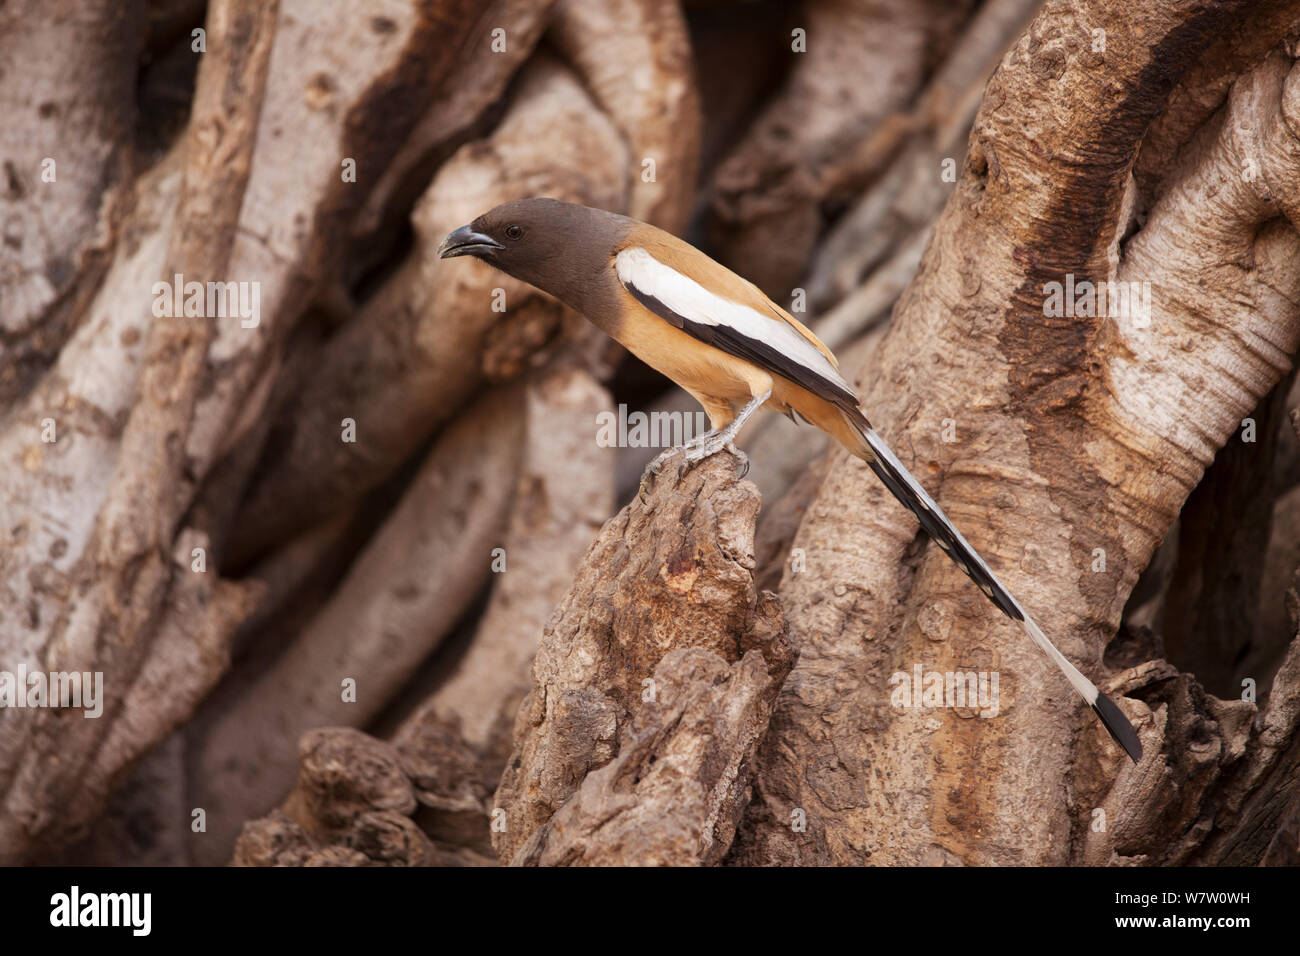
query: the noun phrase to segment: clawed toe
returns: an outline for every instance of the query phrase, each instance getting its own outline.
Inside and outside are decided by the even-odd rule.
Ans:
[[[739,479],[744,479],[748,474],[751,463],[749,457],[743,452],[736,448],[732,445],[727,449],[740,460],[741,467]]]
[[[639,485],[638,496],[643,504],[647,503],[649,490],[653,487],[655,481],[662,471],[668,459],[681,450],[674,447],[662,452],[650,461],[643,471]]]
[[[734,443],[729,441],[725,445],[725,450],[738,460],[740,464],[740,472],[737,478],[742,479],[746,477],[750,469],[750,460],[747,454],[736,447]]]
[[[736,447],[731,435],[724,432],[703,435],[681,446],[668,449],[652,459],[643,471],[638,490],[638,497],[643,504],[648,503],[648,494],[669,459],[680,452],[683,458],[677,469],[677,476],[679,483],[695,464],[725,449],[740,462],[739,478],[743,478],[749,473],[750,463],[748,456]]]
[[[648,503],[648,492],[652,487],[662,467],[660,463],[656,460],[646,467],[642,474],[639,484],[638,491],[638,497],[643,504]]]
[[[750,463],[747,455],[736,447],[733,441],[725,436],[720,436],[717,440],[702,445],[698,448],[687,452],[680,473],[684,473],[689,467],[713,455],[725,450],[738,459],[742,467],[740,478],[748,473]]]

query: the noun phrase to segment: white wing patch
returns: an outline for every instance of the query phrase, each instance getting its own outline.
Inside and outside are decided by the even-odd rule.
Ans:
[[[718,295],[658,260],[643,247],[631,247],[620,252],[615,256],[616,271],[621,282],[634,287],[642,294],[656,299],[672,311],[693,322],[713,326],[724,326],[745,338],[766,344],[815,375],[853,394],[853,390],[827,358],[797,330],[775,314],[769,317],[749,307]]]

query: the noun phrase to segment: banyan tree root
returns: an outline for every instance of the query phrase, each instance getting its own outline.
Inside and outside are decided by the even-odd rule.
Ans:
[[[913,99],[925,79],[926,63],[946,50],[971,5],[909,0],[814,0],[804,6],[807,20],[789,40],[795,61],[786,85],[713,173],[710,230],[725,264],[751,279],[778,302],[788,300],[824,227],[823,207],[838,177],[836,166]],[[816,54],[798,51],[801,40]]]
[[[468,647],[422,706],[458,722],[467,741],[498,756],[503,765],[509,753],[515,712],[530,683],[531,666],[546,623],[565,594],[597,531],[613,509],[612,451],[593,441],[600,415],[609,412],[610,397],[583,369],[562,367],[527,384],[521,456],[510,513],[497,550],[471,558],[495,569],[491,596]]]
[[[0,661],[105,674],[105,718],[48,735],[28,726],[49,716],[11,714],[0,747],[0,785],[5,803],[3,853],[21,860],[77,836],[128,767],[189,715],[226,668],[232,635],[256,602],[256,591],[218,576],[216,530],[204,514],[184,514],[215,467],[243,439],[259,439],[279,345],[347,251],[349,234],[342,225],[358,208],[417,117],[384,107],[407,96],[419,100],[447,82],[458,41],[473,32],[484,7],[473,0],[392,6],[389,16],[358,17],[347,5],[284,0],[283,4],[210,3],[205,48],[187,128],[169,152],[135,181],[124,203],[115,202],[122,171],[142,167],[154,157],[137,153],[134,164],[101,148],[101,135],[131,141],[121,84],[131,85],[139,32],[124,5],[79,5],[59,10],[60,74],[94,88],[71,103],[52,95],[41,121],[74,133],[83,122],[98,132],[75,137],[80,163],[69,165],[59,151],[58,199],[41,207],[53,213],[66,198],[99,217],[93,228],[59,215],[91,244],[73,249],[54,228],[39,268],[61,296],[12,339],[21,368],[4,361],[8,410],[0,444],[5,460],[23,464],[0,475],[0,511],[29,517],[7,542],[0,570],[6,595]],[[227,279],[260,287],[258,315],[151,319],[149,289],[160,278],[170,283],[178,272],[188,281]],[[5,9],[3,39],[39,57],[42,45],[25,42],[16,10]],[[100,241],[117,241],[97,290]],[[40,441],[41,422],[54,422],[60,441]],[[67,336],[59,310],[75,312],[75,329]],[[8,318],[13,277],[2,278]],[[22,299],[39,309],[43,290]],[[49,134],[31,137],[48,149]],[[45,750],[58,740],[58,760]],[[67,108],[67,124],[52,123]]]
[[[247,609],[247,590],[211,575],[191,573],[190,555],[206,542],[183,522],[199,468],[187,453],[187,442],[201,430],[202,400],[211,384],[207,352],[217,335],[212,316],[192,321],[154,322],[134,358],[101,378],[93,374],[103,361],[99,354],[82,355],[86,364],[71,374],[49,373],[27,398],[42,413],[10,420],[0,444],[31,442],[21,471],[7,469],[1,492],[6,513],[26,515],[27,534],[12,537],[3,564],[10,606],[27,608],[27,627],[0,630],[0,660],[41,669],[103,674],[102,720],[61,721],[57,710],[7,710],[5,736],[0,739],[0,860],[22,861],[78,836],[95,816],[119,775],[188,716],[225,667],[230,634]],[[278,5],[230,0],[210,6],[208,29],[213,49],[199,70],[190,125],[185,133],[176,211],[163,255],[143,268],[153,277],[224,275],[230,266],[261,113]],[[105,410],[75,394],[82,388],[135,396],[124,424],[105,420]],[[64,443],[42,443],[35,433],[43,416],[62,416]],[[97,463],[68,484],[58,481],[72,459],[90,454]],[[116,308],[128,322],[145,319],[147,307],[137,294],[140,310]]]
[[[701,132],[700,108],[685,20],[680,5],[659,0],[562,0],[557,4],[550,35],[563,54],[574,64],[601,107],[618,127],[629,151],[627,214],[679,234],[685,229],[695,200]]]
[[[1000,58],[1042,4],[1042,0],[990,0],[981,6],[959,35],[945,61],[902,121],[886,123],[853,154],[827,173],[828,184],[857,196],[850,208],[834,223],[818,250],[807,283],[809,304],[818,312],[843,301],[847,295],[861,296],[860,282],[871,270],[898,271],[883,264],[887,257],[899,258],[898,250],[921,244],[954,186],[984,84]],[[862,301],[825,318],[829,324],[861,327],[876,314]],[[909,279],[922,250],[903,255],[913,263],[904,278]],[[878,172],[866,191],[849,187],[855,182],[865,183]],[[836,334],[818,334],[834,349]]]
[[[129,146],[135,118],[133,104],[142,29],[141,5],[82,0],[64,5],[54,16],[37,0],[6,5],[0,30],[0,62],[5,63],[5,83],[0,86],[0,113],[7,118],[0,128],[0,153],[4,158],[4,181],[0,189],[0,219],[7,254],[0,258],[0,403],[7,405],[33,383],[63,346],[104,273],[113,231],[122,222],[126,198],[132,196],[135,159]]]
[[[494,860],[480,852],[487,842],[489,788],[482,781],[477,754],[460,740],[454,727],[430,725],[403,744],[393,745],[352,729],[324,728],[304,735],[298,746],[299,782],[280,808],[243,826],[230,864],[237,866],[441,866],[490,865]]]
[[[302,733],[321,726],[363,726],[387,704],[454,625],[489,580],[491,550],[499,544],[515,489],[524,424],[523,390],[517,386],[489,393],[446,431],[412,481],[399,504],[355,560],[331,597],[273,661],[248,674],[238,668],[207,702],[191,729],[191,793],[208,814],[208,834],[201,851],[223,858],[242,822],[276,804],[293,782],[293,746]],[[345,693],[349,680],[356,686],[353,694]]]
[[[1180,93],[1199,102],[1219,91],[1217,118],[1167,150],[1148,193],[1128,173],[1149,126],[1202,57],[1219,57],[1240,40],[1238,17],[1266,6],[1300,17],[1300,4],[1050,2],[1001,63],[977,116],[967,164],[863,384],[864,404],[878,428],[1064,652],[1114,690],[1141,733],[1147,756],[1128,766],[1031,644],[994,613],[937,550],[914,543],[915,527],[855,463],[834,461],[793,543],[806,554],[801,571],[788,570],[781,591],[799,654],[761,754],[758,788],[733,858],[742,863],[1000,863],[1257,861],[1265,851],[1294,773],[1295,676],[1283,666],[1266,705],[1217,700],[1151,661],[1108,674],[1101,660],[1132,587],[1215,453],[1290,368],[1300,336],[1296,186],[1300,181],[1296,75],[1282,28],[1231,85]],[[998,716],[895,704],[896,674],[926,671],[999,673]],[[1122,284],[1140,296],[1130,309],[1054,310],[1051,288],[1084,278]],[[1149,842],[1172,801],[1186,798],[1191,841]],[[1094,810],[1104,810],[1109,825],[1093,833]],[[796,810],[808,821],[802,834],[788,825]]]

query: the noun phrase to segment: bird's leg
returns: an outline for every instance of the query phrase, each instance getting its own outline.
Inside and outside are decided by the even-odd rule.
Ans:
[[[747,474],[750,466],[748,457],[734,446],[734,439],[746,422],[771,396],[771,388],[759,395],[753,397],[741,410],[734,420],[723,428],[702,437],[697,447],[687,451],[682,471],[691,465],[725,449],[738,458],[743,466],[741,478]]]

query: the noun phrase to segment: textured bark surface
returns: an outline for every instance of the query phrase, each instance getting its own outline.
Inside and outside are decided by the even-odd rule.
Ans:
[[[545,632],[533,666],[533,685],[518,712],[513,751],[495,800],[503,819],[492,842],[503,861],[613,862],[619,853],[647,862],[715,859],[726,851],[738,796],[747,786],[748,753],[766,727],[766,709],[789,664],[779,603],[755,589],[753,536],[759,501],[752,484],[733,481],[734,460],[723,454],[707,460],[677,483],[671,468],[660,477],[646,503],[629,504],[601,530]],[[537,833],[579,789],[585,775],[613,761],[614,765],[550,831]],[[647,811],[675,820],[671,838],[637,826]],[[636,771],[659,758],[670,763],[664,777],[648,775],[643,792],[635,789]],[[690,648],[700,653],[666,660],[667,652]],[[717,714],[717,727],[703,718],[716,709],[741,713]],[[707,692],[715,705],[690,699]],[[617,815],[618,823],[604,829],[609,814]],[[627,816],[617,810],[637,803]]]
[[[0,153],[4,158],[0,188],[0,220],[6,252],[0,261],[0,400],[8,402],[45,369],[61,347],[103,271],[111,230],[121,215],[116,203],[130,192],[133,157],[130,140],[136,116],[133,93],[144,3],[84,0],[46,12],[41,2],[8,3],[0,14],[0,62],[5,63],[5,83],[0,86],[0,113],[7,118],[0,131]]]
[[[773,700],[791,661],[787,646],[780,646],[771,662],[757,649],[730,666],[718,655],[700,648],[678,648],[665,655],[653,672],[656,699],[645,704],[622,730],[618,755],[608,763],[586,773],[576,793],[532,833],[510,862],[515,865],[703,865],[719,863],[728,850],[749,797],[753,753],[767,728]],[[780,623],[776,615],[764,624]]]
[[[467,741],[498,755],[503,764],[511,748],[510,735],[516,710],[530,682],[530,669],[545,625],[569,587],[573,573],[613,505],[609,450],[594,446],[589,437],[599,414],[608,411],[608,397],[585,372],[569,369],[551,375],[528,389],[525,401],[525,428],[512,508],[505,531],[499,539],[505,562],[469,648],[450,673],[428,696],[424,706],[458,722]]]
[[[787,44],[796,60],[786,85],[714,173],[711,230],[725,264],[748,277],[780,302],[789,298],[823,226],[821,203],[831,198],[832,187],[845,173],[837,167],[915,94],[925,75],[927,60],[946,49],[971,4],[902,0],[816,0],[805,5],[804,15]],[[871,63],[871,70],[860,70],[864,59]]]
[[[444,866],[482,865],[487,862],[469,843],[453,842],[458,838],[472,840],[486,831],[486,790],[479,777],[476,755],[448,727],[428,726],[419,734],[417,753],[348,729],[326,728],[305,735],[298,746],[299,780],[281,808],[243,827],[230,864],[238,866]],[[413,819],[422,814],[428,818],[422,826]],[[466,818],[478,826],[466,828]]]
[[[1158,661],[1110,677],[1100,663],[1129,591],[1216,450],[1288,369],[1300,331],[1295,280],[1297,236],[1288,213],[1297,175],[1289,58],[1275,52],[1235,80],[1216,120],[1168,160],[1174,171],[1161,194],[1137,199],[1129,170],[1145,130],[1198,52],[1230,41],[1235,4],[1048,4],[991,79],[975,127],[966,167],[863,386],[864,406],[911,470],[939,490],[938,499],[1067,655],[1121,694],[1148,751],[1141,766],[1128,767],[1035,649],[989,609],[936,549],[913,547],[914,525],[854,463],[840,458],[813,501],[794,544],[807,550],[807,573],[787,575],[781,591],[801,658],[787,682],[762,759],[760,794],[741,862],[1006,863],[1175,862],[1190,848],[1169,845],[1160,811],[1168,800],[1186,801],[1202,851],[1245,826],[1232,781],[1293,768],[1295,756],[1267,739],[1270,719],[1289,727],[1290,705],[1276,701],[1246,737],[1253,705],[1215,701]],[[891,708],[889,676],[918,664],[927,669],[1000,671],[1002,711],[994,722],[958,712]],[[1152,284],[1150,325],[1124,319],[1045,317],[1045,285],[1066,275]],[[1104,804],[1130,828],[1088,832],[1091,810]],[[1222,793],[1230,812],[1187,796],[1192,782]],[[1106,53],[1094,53],[1086,39],[1096,27],[1108,31]],[[785,825],[796,808],[811,820],[805,835]],[[958,442],[941,441],[944,418],[958,424]],[[1139,201],[1147,213],[1134,232],[1129,217]],[[1106,571],[1093,573],[1097,548],[1105,551]],[[1255,751],[1260,770],[1238,763]],[[1246,157],[1263,171],[1245,178]],[[1050,78],[1053,96],[1034,95]],[[1168,681],[1185,691],[1166,697]]]
[[[179,724],[221,671],[225,640],[244,609],[241,587],[181,572],[174,554],[185,555],[202,537],[181,532],[180,522],[194,492],[184,447],[193,430],[214,321],[154,323],[140,346],[139,375],[126,424],[114,428],[92,401],[82,404],[72,388],[52,386],[62,400],[45,405],[49,412],[63,412],[64,446],[78,447],[79,432],[114,436],[117,455],[99,470],[103,510],[85,512],[73,548],[65,535],[73,512],[53,510],[50,523],[10,528],[10,535],[28,548],[39,547],[42,538],[58,536],[61,547],[49,546],[44,578],[27,576],[18,553],[10,552],[11,581],[31,596],[10,605],[28,610],[26,633],[10,630],[1,652],[8,663],[112,675],[105,685],[105,723],[84,720],[59,727],[59,710],[10,710],[0,754],[0,845],[7,860],[24,860],[40,845],[65,840],[93,820],[116,774]],[[231,259],[239,210],[247,185],[274,34],[277,4],[231,1],[214,5],[208,24],[219,51],[201,66],[185,142],[175,216],[158,275],[220,276]],[[47,491],[59,496],[58,465],[46,470],[37,414],[22,429],[30,444],[22,458],[26,472],[40,474],[41,484],[12,483],[13,500]],[[37,515],[58,502],[38,497]],[[58,761],[47,750],[50,738],[57,738]]]

